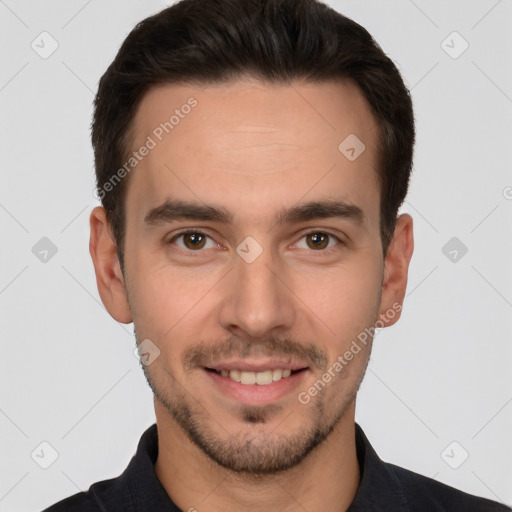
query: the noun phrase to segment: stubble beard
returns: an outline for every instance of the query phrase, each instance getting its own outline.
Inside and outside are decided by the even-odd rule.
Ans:
[[[230,434],[222,426],[221,421],[215,419],[195,400],[190,396],[180,383],[172,376],[167,386],[160,388],[156,383],[148,367],[143,366],[145,377],[155,397],[193,443],[214,462],[223,467],[240,475],[256,477],[281,473],[297,466],[328,438],[349,408],[354,402],[368,364],[368,360],[360,377],[350,390],[344,390],[344,397],[327,408],[325,404],[334,402],[325,391],[314,398],[308,407],[290,414],[307,414],[299,431],[281,437],[265,430],[265,425],[283,411],[282,407],[277,405],[256,406],[239,406],[235,414],[245,425],[250,426],[250,433]],[[285,416],[281,421],[285,423],[289,419]],[[181,391],[170,394],[170,389]],[[222,430],[225,435],[216,433]]]

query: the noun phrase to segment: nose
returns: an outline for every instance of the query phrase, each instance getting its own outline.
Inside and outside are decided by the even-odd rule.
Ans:
[[[223,328],[238,336],[261,338],[289,330],[294,324],[296,311],[293,293],[286,282],[285,265],[279,263],[270,250],[265,251],[254,261],[249,263],[239,256],[235,257],[235,267],[224,284],[223,298],[220,310],[220,322]]]

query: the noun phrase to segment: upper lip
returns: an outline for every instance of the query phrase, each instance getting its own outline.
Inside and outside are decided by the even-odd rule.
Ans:
[[[260,372],[270,370],[282,369],[284,370],[288,369],[293,371],[307,368],[308,366],[302,362],[298,361],[289,361],[282,360],[271,359],[264,361],[234,360],[214,363],[205,365],[205,368],[221,371],[223,370],[228,371],[235,370],[253,372]]]

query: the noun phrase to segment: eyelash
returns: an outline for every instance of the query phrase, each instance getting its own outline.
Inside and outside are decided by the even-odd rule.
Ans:
[[[324,234],[331,238],[335,239],[338,243],[333,247],[326,249],[320,249],[317,251],[311,249],[308,251],[313,253],[317,252],[323,255],[328,255],[338,248],[339,245],[344,245],[344,242],[337,236],[327,231],[315,229],[316,230],[311,230],[302,234],[300,240],[312,234]],[[179,233],[169,240],[168,244],[172,244],[179,238],[185,235],[190,234],[197,234],[202,235],[208,238],[213,241],[213,238],[198,229],[189,229]],[[193,250],[185,249],[178,247],[179,251],[188,255],[195,252],[199,253],[204,251],[203,249]]]

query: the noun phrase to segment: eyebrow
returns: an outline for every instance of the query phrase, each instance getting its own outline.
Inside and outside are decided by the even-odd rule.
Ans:
[[[223,207],[179,200],[166,200],[164,203],[148,211],[144,218],[145,223],[151,225],[186,219],[190,220],[211,221],[226,224],[233,224],[234,214]],[[337,200],[325,200],[321,201],[314,201],[296,205],[288,209],[281,209],[273,219],[273,225],[302,222],[317,219],[338,218],[360,223],[364,220],[365,215],[362,209],[358,206]]]

